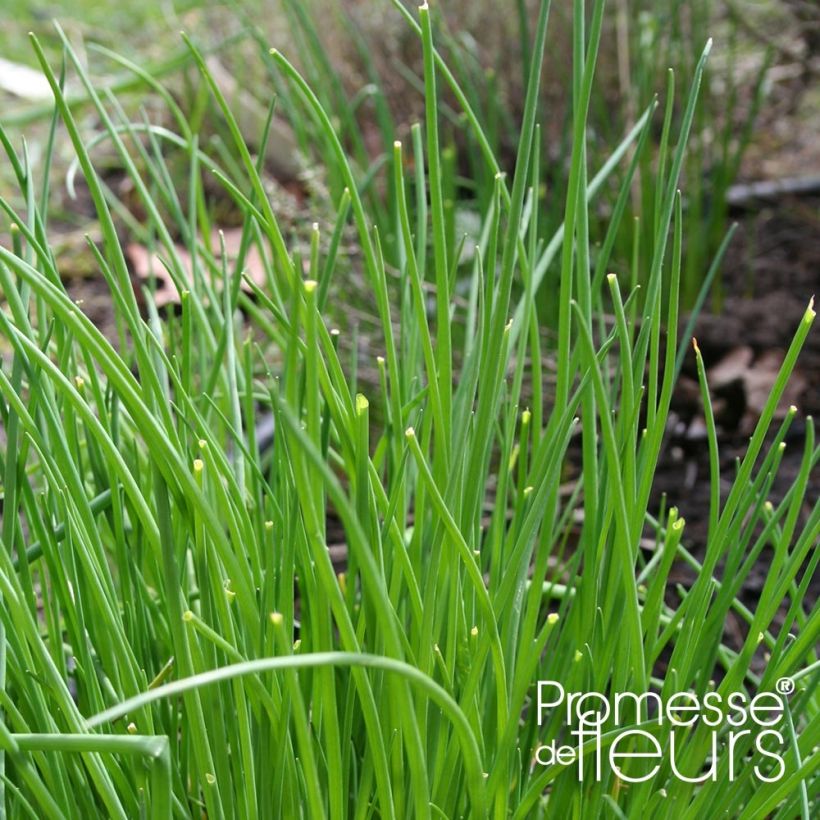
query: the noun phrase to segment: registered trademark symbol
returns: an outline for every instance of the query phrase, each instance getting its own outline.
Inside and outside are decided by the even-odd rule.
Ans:
[[[795,689],[795,683],[790,677],[783,677],[778,679],[775,687],[777,692],[784,695],[789,695],[793,693]]]

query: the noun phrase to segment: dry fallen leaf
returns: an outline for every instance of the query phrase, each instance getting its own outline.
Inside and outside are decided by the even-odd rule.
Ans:
[[[744,377],[744,385],[746,392],[747,414],[753,414],[756,419],[762,413],[783,362],[784,356],[783,351],[771,350],[762,354],[747,371]],[[790,405],[796,404],[800,396],[807,386],[806,378],[798,371],[794,371],[790,377],[776,411],[775,418],[783,418]]]
[[[179,294],[161,259],[162,253],[151,253],[145,246],[138,243],[127,244],[126,252],[136,278],[147,286],[153,274],[155,281],[154,298],[158,307],[169,305],[177,305],[181,302]],[[264,264],[258,248],[255,244],[250,246],[245,257],[243,269],[248,278],[260,287],[264,287],[266,281]],[[238,256],[242,240],[242,228],[233,228],[222,231],[229,269],[234,264]],[[187,248],[175,244],[175,250],[190,282],[192,275],[191,256]],[[221,289],[221,274],[214,276],[213,271],[202,260],[199,265],[203,275],[211,277],[211,284],[217,292]],[[221,247],[219,231],[215,228],[211,235],[210,251],[217,260],[221,258]],[[247,292],[251,292],[250,288],[243,280],[242,287]]]
[[[742,380],[747,372],[754,358],[753,350],[747,346],[741,346],[733,349],[708,370],[707,375],[708,383],[712,389],[718,389],[737,380]]]
[[[739,400],[731,388],[742,389],[742,400],[744,405],[737,425],[739,433],[746,435],[752,432],[756,423],[763,411],[774,386],[784,358],[784,352],[775,349],[766,351],[756,358],[752,349],[747,346],[740,346],[732,350],[708,370],[708,380],[711,391],[719,396],[715,399],[716,416],[718,403],[723,402],[726,406]],[[794,371],[775,410],[775,419],[782,419],[791,405],[795,405],[808,384],[806,378],[798,371]]]

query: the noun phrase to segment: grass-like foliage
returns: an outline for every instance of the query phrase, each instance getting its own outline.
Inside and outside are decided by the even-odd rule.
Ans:
[[[13,817],[628,817],[808,816],[818,787],[817,606],[808,594],[818,558],[820,507],[805,492],[819,453],[808,418],[802,467],[790,490],[774,505],[767,500],[795,412],[771,430],[777,405],[815,315],[808,308],[728,494],[721,494],[717,438],[700,360],[712,469],[709,538],[701,564],[686,548],[686,530],[676,511],[649,507],[679,364],[678,303],[685,242],[680,178],[708,45],[674,110],[675,78],[669,77],[665,117],[648,108],[601,168],[587,167],[586,132],[605,4],[575,2],[571,143],[566,190],[547,192],[562,203],[563,224],[548,236],[540,223],[539,86],[550,2],[543,2],[532,30],[527,93],[513,177],[502,174],[481,122],[435,46],[428,6],[406,17],[423,44],[426,121],[372,169],[353,159],[339,119],[283,53],[265,54],[296,130],[321,156],[338,221],[327,230],[314,228],[307,253],[280,226],[257,162],[199,51],[186,43],[227,123],[232,143],[210,156],[168,95],[176,130],[128,119],[114,96],[97,92],[67,39],[62,72],[32,43],[56,98],[53,133],[67,131],[97,214],[103,241],[90,247],[110,289],[119,338],[108,340],[67,295],[49,238],[48,209],[52,142],[37,167],[1,135],[24,207],[0,201],[12,226],[12,247],[0,247],[1,333],[9,351],[0,374],[3,496],[0,560],[0,813]],[[633,758],[580,780],[577,762],[543,761],[550,743],[573,744],[562,709],[539,709],[537,681],[556,681],[568,692],[676,694],[725,702],[732,693],[770,692],[787,675],[797,684],[775,726],[780,763],[752,731],[730,739],[733,724],[675,726],[651,713],[610,716],[582,748],[591,767],[597,753],[663,750],[657,759]],[[182,294],[180,311],[166,316],[137,302],[117,228],[125,210],[94,165],[92,149],[62,92],[64,75],[79,77],[146,217],[141,229]],[[445,88],[487,171],[478,233],[466,250],[453,219],[455,163],[441,143],[439,100]],[[380,328],[374,379],[367,380],[329,317],[343,313],[350,268],[366,277]],[[640,167],[643,231],[652,233],[652,259],[634,259],[627,279],[606,275]],[[205,179],[222,184],[245,221],[239,260],[213,252]],[[603,235],[590,237],[590,210],[615,167],[621,178]],[[742,584],[762,554],[771,564],[755,611],[738,602]],[[339,574],[328,551],[328,522],[340,522],[348,559]],[[170,149],[185,156],[189,177],[182,196],[165,160]],[[266,286],[243,276],[244,258],[253,246],[264,261]],[[727,646],[723,627],[731,613],[746,625],[742,646]],[[698,571],[688,589],[668,582],[678,560]],[[260,449],[256,423],[267,412],[274,417],[273,442]],[[639,722],[648,734],[617,740]],[[578,481],[567,482],[567,463],[580,467]],[[556,332],[545,336],[544,302]]]

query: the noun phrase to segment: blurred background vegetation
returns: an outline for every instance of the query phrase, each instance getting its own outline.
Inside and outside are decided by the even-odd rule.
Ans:
[[[389,184],[381,166],[395,138],[411,140],[410,126],[422,118],[419,42],[391,0],[237,0],[223,4],[190,0],[8,0],[0,35],[0,91],[5,129],[15,143],[24,135],[34,161],[48,140],[51,106],[48,91],[21,67],[35,65],[26,32],[34,32],[58,66],[62,57],[53,19],[84,56],[96,85],[114,91],[126,117],[174,128],[167,103],[111,51],[118,53],[161,81],[185,113],[202,145],[222,156],[222,123],[178,33],[184,29],[205,50],[250,142],[263,132],[269,105],[276,95],[276,115],[264,162],[284,224],[297,233],[334,211],[342,182],[326,176],[321,160],[322,141],[271,68],[268,47],[284,50],[319,92],[373,197],[385,196]],[[684,174],[686,261],[683,298],[690,308],[736,213],[761,212],[759,195],[743,183],[767,181],[789,185],[799,176],[809,188],[820,175],[820,88],[817,79],[820,24],[816,3],[804,0],[612,0],[608,6],[588,140],[591,167],[597,169],[657,95],[659,101],[652,138],[659,141],[666,103],[675,117],[697,57],[709,36],[715,40]],[[437,44],[447,53],[505,171],[512,171],[536,3],[532,0],[443,0],[434,4]],[[541,203],[543,235],[550,236],[562,219],[571,109],[571,1],[553,0],[551,48],[545,68]],[[450,226],[453,237],[472,237],[493,189],[491,173],[447,93],[444,122]],[[53,190],[54,229],[64,232],[65,276],[93,276],[82,235],[93,231],[94,216],[79,186],[74,196]],[[651,259],[652,219],[645,218],[633,233],[630,220],[617,241],[613,265],[627,270],[632,258]],[[140,212],[103,141],[94,151],[100,164],[110,163],[110,187],[121,203],[123,226],[139,241]],[[756,292],[755,261],[747,252],[743,277],[713,288],[715,309],[739,286],[750,296]],[[621,180],[616,172],[591,216],[592,236],[602,233]],[[635,216],[648,214],[654,195],[638,174],[630,206]],[[215,223],[231,225],[231,204],[214,200]],[[72,152],[58,135],[58,159],[67,171]],[[83,112],[83,90],[71,75],[66,84]],[[98,126],[89,106],[84,123],[91,140]],[[734,244],[746,248],[758,231],[753,227]],[[393,216],[387,212],[383,232],[389,244]],[[179,188],[186,187],[186,161],[180,160]],[[0,190],[6,196],[12,189],[2,181],[8,169],[0,169]],[[675,69],[675,97],[671,98],[668,68]]]

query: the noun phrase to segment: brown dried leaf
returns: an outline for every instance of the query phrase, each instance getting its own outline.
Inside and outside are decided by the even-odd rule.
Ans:
[[[154,297],[158,307],[181,304],[178,291],[161,261],[161,253],[153,254],[144,246],[138,243],[130,243],[125,249],[137,281],[147,284],[153,275],[156,282]],[[259,248],[254,244],[248,250],[245,257],[243,269],[247,277],[260,287],[264,287],[266,283],[265,269]],[[242,228],[231,228],[223,231],[225,250],[227,256],[229,271],[237,259],[242,241]],[[175,251],[184,269],[189,283],[192,276],[191,256],[187,248],[175,244]],[[216,259],[221,259],[220,231],[215,228],[211,235],[210,250]],[[199,267],[205,276],[212,276],[211,284],[217,292],[221,289],[222,283],[221,275],[214,276],[210,268],[203,264]],[[243,280],[242,287],[246,292],[251,293],[250,287]]]
[[[734,348],[708,370],[708,381],[713,397],[713,410],[718,421],[728,422],[730,427],[735,427],[743,435],[751,433],[764,409],[775,383],[784,359],[784,353],[777,349],[767,350],[756,358],[751,347],[741,346]],[[795,405],[808,385],[807,379],[799,371],[795,371],[790,378],[775,412],[775,419],[782,419],[791,405]],[[703,431],[693,422],[688,433],[688,437],[698,437]]]
[[[747,415],[753,414],[756,419],[761,415],[775,382],[784,358],[783,351],[771,350],[762,354],[744,376],[744,386],[746,394],[747,408]],[[794,371],[787,384],[775,414],[775,418],[783,418],[790,406],[796,404],[807,385],[807,379],[798,371]]]
[[[752,349],[747,346],[741,346],[732,349],[729,353],[708,369],[707,374],[708,383],[713,389],[717,389],[733,382],[744,378],[753,360],[754,355]]]

